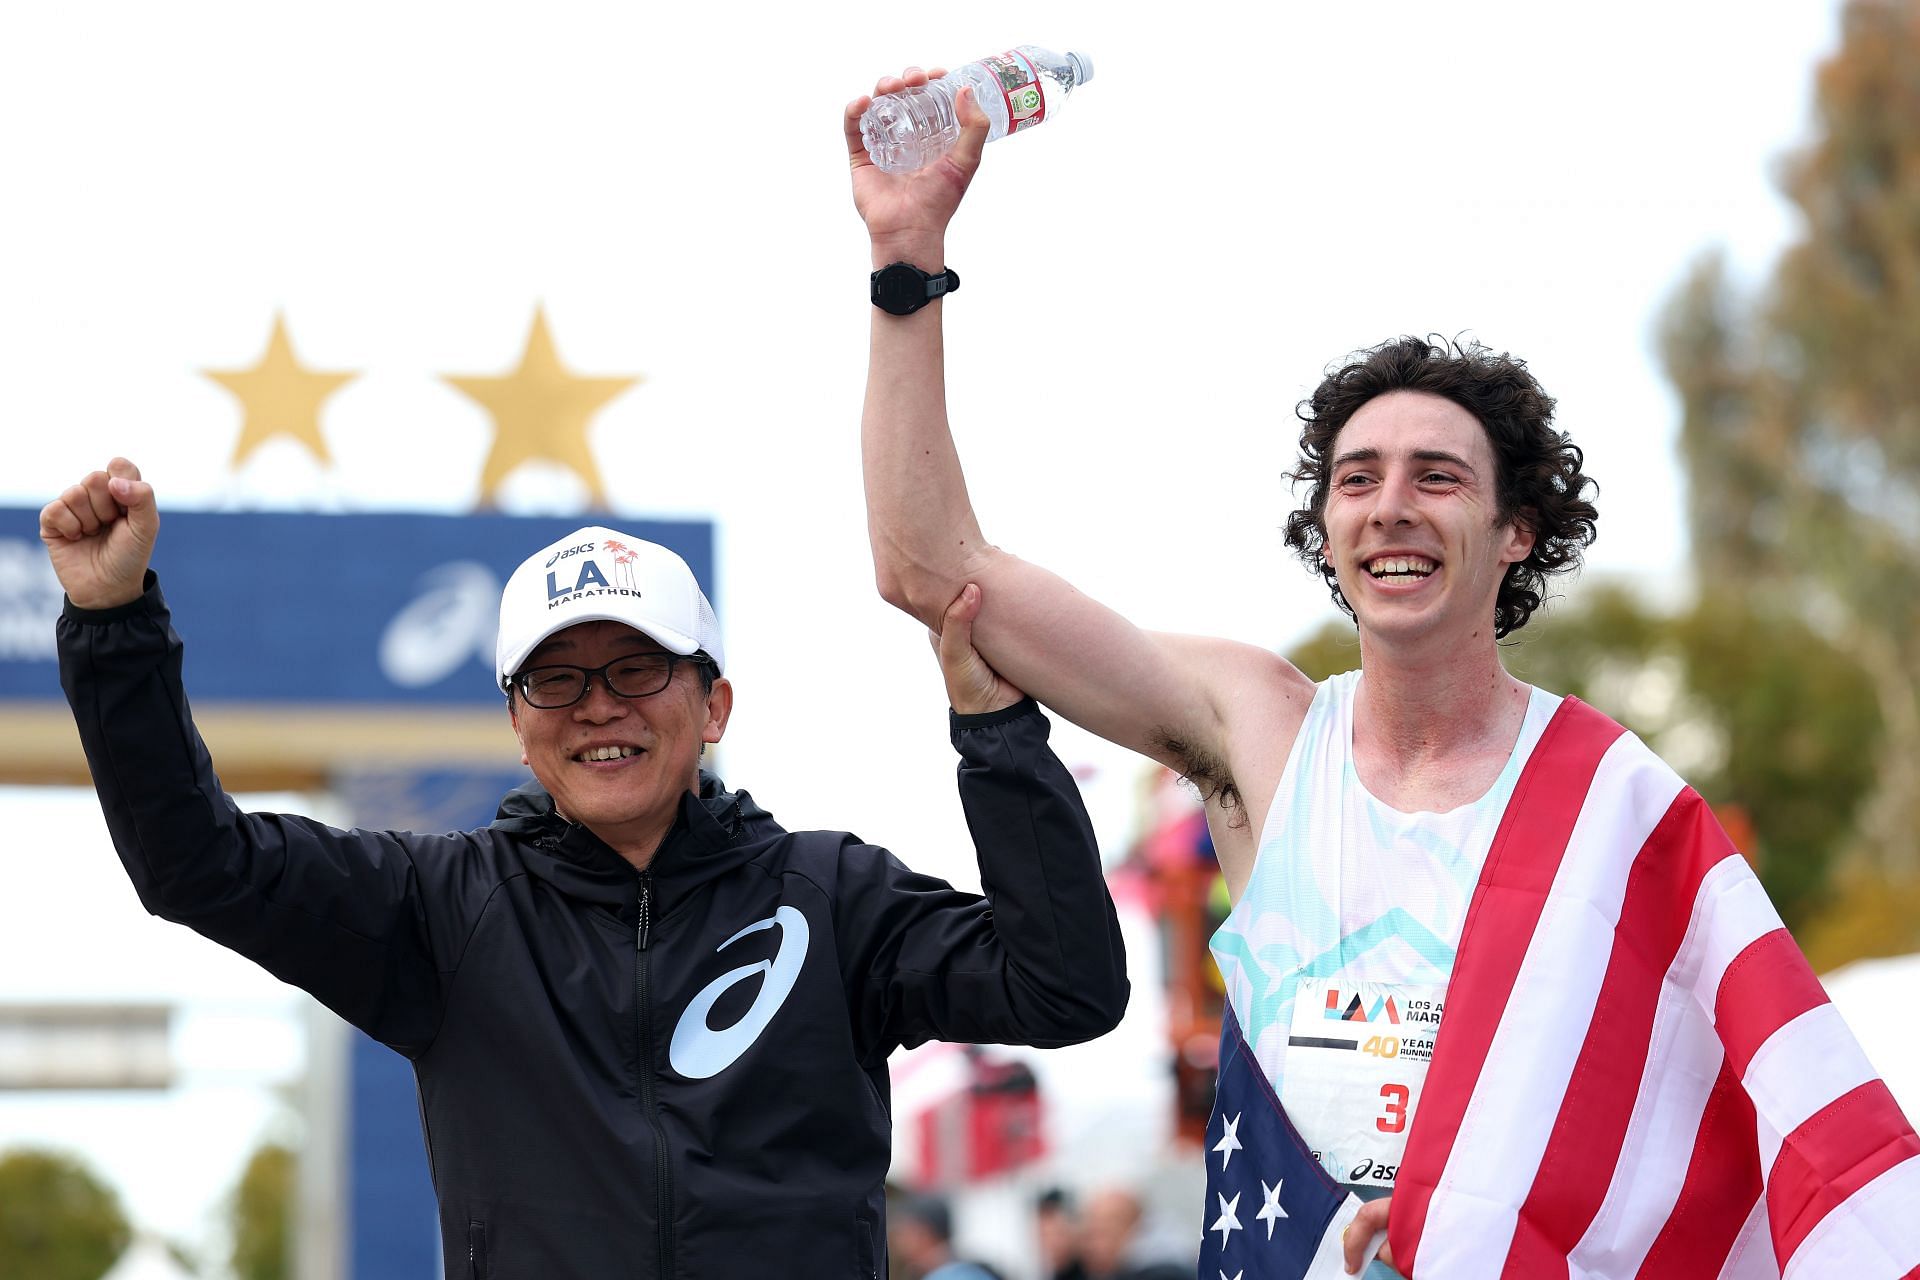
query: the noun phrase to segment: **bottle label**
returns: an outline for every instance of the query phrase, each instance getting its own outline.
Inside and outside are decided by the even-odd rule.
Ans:
[[[1046,100],[1037,72],[1029,60],[1015,49],[982,59],[981,63],[993,77],[1001,92],[1008,108],[1009,134],[1037,125],[1043,121],[1046,111]]]

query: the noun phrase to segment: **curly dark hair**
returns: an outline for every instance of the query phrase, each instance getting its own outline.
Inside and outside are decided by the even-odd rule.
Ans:
[[[1403,336],[1355,353],[1329,371],[1310,397],[1295,408],[1303,426],[1298,467],[1288,478],[1312,485],[1306,504],[1288,516],[1285,542],[1326,579],[1336,604],[1351,617],[1353,612],[1322,552],[1326,542],[1325,517],[1336,437],[1358,410],[1375,397],[1398,390],[1427,392],[1451,400],[1472,414],[1485,428],[1497,463],[1497,521],[1521,520],[1536,536],[1531,554],[1508,568],[1495,605],[1495,636],[1501,638],[1524,625],[1543,601],[1547,577],[1574,569],[1596,534],[1595,482],[1583,473],[1584,452],[1551,425],[1556,401],[1546,394],[1522,360],[1469,341]]]

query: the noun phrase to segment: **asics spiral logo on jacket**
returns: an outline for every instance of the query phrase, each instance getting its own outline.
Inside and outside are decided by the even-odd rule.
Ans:
[[[689,1003],[676,1025],[669,1047],[669,1060],[674,1071],[689,1079],[704,1079],[716,1075],[734,1063],[755,1041],[777,1013],[795,985],[807,954],[810,934],[806,918],[792,906],[779,906],[774,915],[744,927],[719,945],[716,954],[749,934],[778,926],[782,933],[774,958],[730,970],[707,985]],[[707,1021],[714,1007],[728,990],[758,973],[765,978],[749,1010],[728,1028],[714,1029]]]

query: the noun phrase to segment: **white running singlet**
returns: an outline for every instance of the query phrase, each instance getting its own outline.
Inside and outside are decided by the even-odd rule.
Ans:
[[[1231,1005],[1251,1049],[1300,1132],[1335,1178],[1367,1196],[1389,1190],[1418,1090],[1433,1041],[1425,1021],[1438,1019],[1472,893],[1516,781],[1562,698],[1533,688],[1519,736],[1503,770],[1481,798],[1444,813],[1398,811],[1368,793],[1353,764],[1353,708],[1362,673],[1355,670],[1321,683],[1292,749],[1263,830],[1250,883],[1210,943]],[[1286,1078],[1290,1041],[1301,1056],[1291,1092]],[[1314,1007],[1295,1005],[1304,985]],[[1381,1083],[1405,1077],[1408,1087]]]

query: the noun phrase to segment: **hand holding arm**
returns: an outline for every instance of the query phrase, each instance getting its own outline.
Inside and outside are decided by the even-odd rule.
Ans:
[[[56,574],[69,599],[79,608],[104,609],[128,603],[140,597],[160,522],[152,486],[140,478],[139,468],[126,459],[115,457],[105,470],[92,472],[42,509],[39,529]]]
[[[958,771],[962,804],[986,899],[910,871],[887,853],[848,840],[836,897],[856,1040],[862,1060],[879,1063],[893,1048],[933,1039],[1054,1046],[1090,1039],[1112,1029],[1124,1014],[1128,993],[1123,942],[1089,817],[1070,773],[1048,746],[1049,723],[1036,707],[979,661],[963,640],[980,595],[975,587],[954,604],[941,645],[954,695],[949,734],[962,759]]]
[[[952,710],[962,715],[989,713],[1013,705],[1025,696],[1020,690],[1000,676],[981,656],[972,644],[972,624],[980,609],[982,595],[978,585],[968,583],[947,609],[942,630],[929,633],[929,638],[939,658]]]

